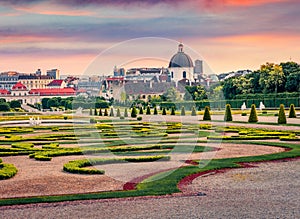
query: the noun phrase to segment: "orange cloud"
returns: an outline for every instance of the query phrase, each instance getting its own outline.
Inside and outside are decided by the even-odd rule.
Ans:
[[[270,3],[285,2],[288,0],[220,0],[224,2],[224,4],[231,6],[240,6],[244,7],[253,6],[262,5]]]

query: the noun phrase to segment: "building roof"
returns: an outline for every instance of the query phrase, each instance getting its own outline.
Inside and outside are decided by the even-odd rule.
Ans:
[[[54,79],[54,80],[50,82],[47,86],[61,86],[64,81],[65,80]]]
[[[178,51],[171,59],[169,63],[169,68],[180,67],[193,67],[193,62],[189,55],[185,54],[183,51],[183,45],[180,43],[178,47]]]
[[[147,83],[140,82],[136,83],[126,83],[124,86],[124,87],[126,94],[132,95],[149,94],[161,94],[167,91],[169,88],[174,87],[181,93],[183,93],[185,92],[185,88],[181,86],[176,87],[175,84],[176,83],[171,82],[153,83]]]
[[[31,89],[29,92],[29,94],[34,94],[42,96],[63,96],[76,95],[76,90],[72,88],[48,88],[44,89]]]
[[[7,95],[11,94],[11,92],[5,89],[0,89],[0,95]]]
[[[23,84],[21,82],[17,82],[12,88],[11,90],[27,90],[27,87]]]

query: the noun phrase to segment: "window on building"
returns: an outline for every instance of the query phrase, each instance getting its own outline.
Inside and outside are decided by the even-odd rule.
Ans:
[[[185,80],[186,76],[186,71],[183,71],[183,77]]]

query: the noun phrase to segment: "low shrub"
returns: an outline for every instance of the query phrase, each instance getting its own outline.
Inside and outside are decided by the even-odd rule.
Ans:
[[[16,175],[18,171],[17,169],[13,164],[1,163],[0,166],[0,180],[8,179],[11,178]]]
[[[248,113],[244,112],[240,115],[243,116],[247,116],[247,114]]]
[[[58,132],[59,131],[59,127],[52,127],[51,130],[55,132]]]
[[[142,117],[140,116],[136,118],[138,119],[136,120],[141,121],[142,119]]]
[[[66,164],[64,164],[63,169],[65,171],[70,173],[85,174],[104,174],[105,172],[104,170],[92,169],[88,169],[84,167],[89,167],[94,165],[109,164],[115,163],[132,162],[150,162],[159,160],[163,160],[165,161],[170,160],[170,156],[142,156],[144,157],[139,157],[119,158],[107,158],[109,159],[101,158],[89,159],[77,160],[71,161]]]
[[[280,141],[300,141],[300,139],[294,136],[281,136],[280,139]]]
[[[97,123],[96,119],[94,118],[90,118],[90,123],[93,124]]]

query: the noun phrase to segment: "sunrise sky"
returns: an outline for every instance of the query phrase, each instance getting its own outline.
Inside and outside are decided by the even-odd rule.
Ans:
[[[219,73],[242,69],[258,69],[260,65],[266,62],[279,62],[292,60],[300,63],[300,1],[296,0],[189,0],[182,1],[168,0],[127,1],[123,0],[48,0],[31,0],[27,1],[17,0],[6,1],[0,0],[0,72],[11,70],[22,72],[33,72],[40,67],[44,73],[47,69],[57,68],[61,70],[61,74],[84,74],[98,54],[112,47],[117,47],[125,41],[143,37],[163,38],[164,40],[147,41],[147,45],[140,44],[135,48],[129,47],[121,53],[112,53],[90,73],[102,75],[112,73],[103,65],[111,66],[115,64],[119,66],[122,60],[130,60],[130,50],[142,50],[145,56],[149,45],[159,54],[163,48],[166,39],[182,42],[196,52],[208,63],[215,73]],[[148,66],[167,67],[167,59],[177,51],[176,47],[165,51],[166,60],[146,59],[144,63]],[[133,65],[144,65],[141,60]],[[192,55],[193,59],[199,58]]]

